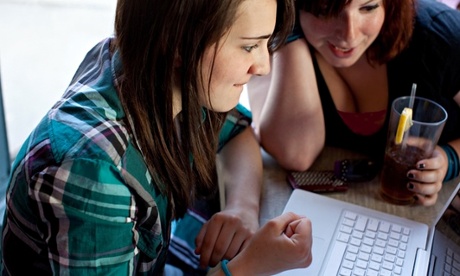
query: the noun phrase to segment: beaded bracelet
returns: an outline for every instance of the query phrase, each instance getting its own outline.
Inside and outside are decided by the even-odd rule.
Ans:
[[[460,162],[459,157],[457,153],[453,148],[453,147],[448,144],[445,144],[440,146],[445,152],[448,159],[448,169],[446,173],[445,177],[443,181],[444,182],[448,181],[458,176],[458,175],[460,171]]]
[[[225,275],[226,276],[232,276],[227,266],[228,260],[222,260],[221,263],[221,267]]]

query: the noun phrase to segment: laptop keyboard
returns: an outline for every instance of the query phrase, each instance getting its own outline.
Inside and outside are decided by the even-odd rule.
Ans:
[[[459,276],[460,276],[460,254],[456,253],[452,249],[448,248],[446,252],[446,256],[444,268],[444,276],[450,275]]]
[[[408,242],[409,240],[410,228],[369,217],[349,211],[345,211],[342,217],[336,244],[331,255],[332,265],[329,265],[324,275],[336,275],[335,271],[338,271],[337,275],[346,276],[351,275],[368,276],[379,275],[401,275]]]

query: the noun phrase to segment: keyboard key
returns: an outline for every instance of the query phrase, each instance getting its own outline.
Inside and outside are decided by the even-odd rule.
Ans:
[[[347,234],[343,233],[339,233],[339,237],[338,235],[337,240],[342,241],[340,242],[348,243],[349,241],[350,236]]]
[[[347,252],[345,256],[345,259],[350,261],[355,262],[357,258],[357,255],[349,252]]]
[[[354,229],[359,231],[364,232],[364,231],[366,227],[367,222],[367,218],[363,217],[364,216],[359,216],[356,222],[355,228]]]
[[[392,231],[397,233],[401,233],[402,231],[402,227],[399,225],[393,225],[392,227]]]
[[[373,253],[381,255],[385,254],[384,253],[384,248],[380,247],[374,247],[373,252]]]
[[[369,269],[376,271],[379,271],[381,267],[381,264],[378,262],[371,261],[369,264]]]
[[[337,236],[337,240],[342,241],[337,243],[333,250],[331,257],[332,260],[326,269],[325,275],[359,275],[380,276],[393,275],[402,276],[402,269],[404,262],[405,253],[409,239],[410,229],[396,224],[392,224],[386,221],[382,221],[349,211],[346,211],[343,215],[339,232]],[[459,270],[460,272],[460,257],[459,259]]]
[[[349,245],[347,249],[347,251],[352,253],[357,254],[359,251],[359,247],[351,245]]]
[[[377,231],[379,225],[379,221],[375,219],[369,219],[368,224],[367,230],[369,230],[375,232]]]
[[[382,221],[381,223],[380,221],[379,231],[385,233],[389,233],[390,229],[390,224],[388,222]]]
[[[352,271],[349,269],[342,268],[339,273],[340,276],[350,276],[352,275]]]

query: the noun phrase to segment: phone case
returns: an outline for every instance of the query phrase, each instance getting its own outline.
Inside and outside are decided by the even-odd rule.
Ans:
[[[343,192],[347,190],[348,186],[346,182],[339,178],[335,175],[334,171],[308,171],[296,172],[293,171],[288,173],[287,177],[288,181],[293,188],[303,189],[309,191],[321,193],[328,192]]]
[[[335,162],[334,167],[334,171],[335,175],[341,179],[346,182],[356,182],[369,181],[373,179],[378,174],[379,168],[377,163],[369,159],[342,159],[344,160],[339,160]]]

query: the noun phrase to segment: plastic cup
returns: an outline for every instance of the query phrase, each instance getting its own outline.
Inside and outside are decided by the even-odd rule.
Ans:
[[[383,199],[391,203],[401,205],[413,204],[414,200],[414,193],[407,188],[409,181],[407,174],[409,170],[416,168],[416,163],[422,159],[430,158],[442,132],[447,116],[446,110],[440,105],[433,101],[420,97],[415,97],[412,112],[412,126],[404,133],[404,137],[401,144],[395,143],[395,138],[401,114],[405,107],[409,106],[410,99],[409,95],[395,99],[392,104],[391,110],[384,161],[381,177],[380,193]]]

